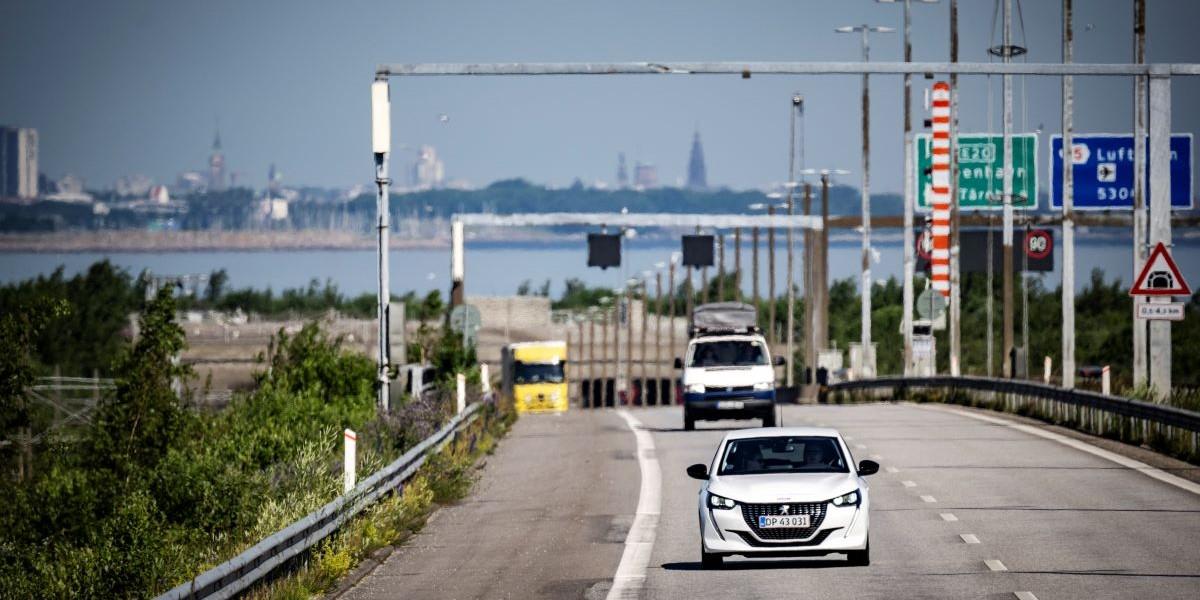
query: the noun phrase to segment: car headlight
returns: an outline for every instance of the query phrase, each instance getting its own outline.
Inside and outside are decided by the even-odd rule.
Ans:
[[[861,500],[859,490],[856,490],[835,498],[830,501],[834,506],[857,506]]]
[[[687,384],[685,390],[687,393],[702,394],[705,392],[705,385],[697,383],[692,384]]]
[[[771,382],[761,382],[753,384],[753,389],[756,391],[765,391],[770,390],[774,388],[774,384]]]
[[[736,506],[736,502],[728,498],[726,498],[710,493],[708,495],[708,507],[715,509],[731,509]]]

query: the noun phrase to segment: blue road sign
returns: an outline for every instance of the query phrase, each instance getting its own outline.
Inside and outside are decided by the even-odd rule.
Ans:
[[[1073,136],[1074,156],[1073,205],[1078,210],[1130,210],[1133,206],[1133,136],[1112,134],[1077,134]],[[1171,157],[1171,204],[1174,209],[1192,209],[1192,134],[1172,134],[1170,143]],[[1062,137],[1054,134],[1050,140],[1051,208],[1062,208]],[[1149,203],[1149,143],[1146,143],[1146,163],[1147,167],[1146,198]]]

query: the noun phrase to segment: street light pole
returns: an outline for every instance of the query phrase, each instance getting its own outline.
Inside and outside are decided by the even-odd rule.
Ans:
[[[1073,101],[1074,89],[1072,75],[1062,77],[1062,120],[1063,164],[1062,190],[1063,194],[1062,213],[1062,241],[1063,245],[1062,268],[1062,386],[1069,389],[1074,387],[1075,356],[1075,278],[1073,200]],[[1064,64],[1073,61],[1072,0],[1063,0],[1062,60]],[[1008,335],[1008,289],[1006,288],[1005,306],[1006,336]],[[1011,249],[1005,248],[1006,253]]]
[[[669,262],[668,281],[668,329],[669,341],[668,345],[669,353],[669,357],[673,360],[676,355],[675,324],[675,302],[676,298],[675,285],[675,272],[677,261],[677,255],[673,254]],[[675,396],[675,377],[672,370],[672,374],[669,378],[668,393],[668,399],[667,404],[673,404]]]
[[[1013,295],[1014,288],[1013,267],[1013,227],[1014,223],[1013,192],[1013,149],[1012,145],[1013,109],[1012,76],[1005,73],[1003,80],[1003,172],[1002,184],[1003,204],[1002,263],[1003,270],[1002,279],[1003,308],[1002,313],[1003,326],[1002,341],[1003,354],[1002,359],[1004,377],[1015,377],[1015,366],[1013,362],[1014,334],[1014,318]],[[1011,0],[1004,0],[1003,25],[1003,63],[1010,63],[1012,58],[1012,9]],[[1065,86],[1070,76],[1063,79]]]
[[[794,386],[794,366],[795,362],[794,347],[794,332],[795,328],[794,319],[795,306],[794,273],[794,236],[792,228],[788,228],[786,232],[787,254],[787,303],[786,336],[787,356],[785,384],[790,388]],[[794,215],[794,191],[797,184],[795,180],[795,155],[796,145],[795,130],[796,118],[803,115],[803,97],[798,93],[794,93],[792,97],[791,124],[791,142],[789,148],[789,176],[786,185],[788,190],[787,199],[787,209],[789,217]]]
[[[1146,91],[1147,81],[1144,76],[1136,76],[1134,90],[1134,167],[1133,256],[1133,273],[1137,273],[1146,260],[1146,206],[1144,193],[1146,184],[1146,148],[1145,144],[1146,120]],[[1133,383],[1136,388],[1147,383],[1147,343],[1148,321],[1138,318],[1139,305],[1144,301],[1143,297],[1134,296],[1132,309],[1133,371]],[[1145,59],[1145,27],[1146,9],[1145,0],[1134,0],[1134,63],[1141,64]]]
[[[862,218],[862,246],[860,291],[861,295],[861,331],[862,361],[860,377],[870,378],[875,376],[875,358],[872,345],[871,318],[871,246],[870,185],[870,147],[869,74],[863,73],[862,78],[862,175],[861,204]],[[894,33],[894,28],[864,25],[841,27],[834,30],[840,33],[860,32],[862,41],[863,62],[869,62],[869,33]]]
[[[656,274],[655,317],[654,362],[654,379],[655,405],[662,405],[662,374],[661,345],[662,321],[662,268],[666,265],[660,262],[656,264]]]

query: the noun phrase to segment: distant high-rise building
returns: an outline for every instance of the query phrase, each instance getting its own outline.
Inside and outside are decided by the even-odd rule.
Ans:
[[[707,185],[706,170],[704,156],[701,142],[699,132],[696,131],[693,138],[688,165],[687,188],[697,190],[707,189]]]
[[[444,166],[442,162],[437,156],[436,149],[431,146],[420,146],[417,159],[412,168],[412,179],[414,188],[423,190],[441,187],[444,177]]]
[[[36,129],[4,127],[0,126],[0,197],[13,198],[24,200],[32,200],[38,196],[38,133]]]
[[[656,166],[637,162],[634,171],[634,185],[636,189],[649,189],[658,187],[658,180]]]
[[[617,187],[621,189],[627,188],[629,184],[629,179],[626,164],[625,155],[622,151],[618,156],[617,183]]]
[[[209,176],[208,189],[211,191],[223,191],[226,187],[226,181],[225,162],[222,150],[221,140],[219,134],[219,130],[216,130],[212,150],[209,161]]]

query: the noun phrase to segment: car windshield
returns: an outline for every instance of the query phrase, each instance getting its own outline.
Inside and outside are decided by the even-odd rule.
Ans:
[[[727,446],[719,468],[719,475],[769,474],[774,473],[844,473],[849,471],[835,437],[779,436],[730,440]]]
[[[746,366],[767,365],[767,359],[765,349],[760,342],[745,340],[725,340],[721,341],[700,342],[694,345],[688,366],[693,367]]]
[[[516,384],[553,383],[562,383],[564,379],[564,362],[552,363],[526,363],[518,362],[515,366],[514,378]]]

